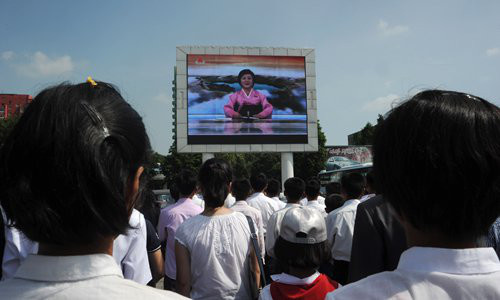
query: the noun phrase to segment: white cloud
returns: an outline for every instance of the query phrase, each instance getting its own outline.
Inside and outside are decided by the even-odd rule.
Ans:
[[[388,111],[401,100],[399,96],[394,94],[389,94],[389,95],[381,97],[379,97],[369,102],[367,102],[362,106],[362,110],[384,114]]]
[[[11,59],[14,58],[14,52],[12,51],[6,51],[1,53],[1,58],[6,61]]]
[[[17,68],[18,72],[25,76],[36,77],[50,76],[55,75],[59,75],[70,72],[74,69],[74,65],[70,56],[66,55],[58,57],[51,58],[42,52],[38,51],[33,55],[29,57],[29,62],[25,64],[18,65]]]
[[[406,26],[400,25],[396,25],[390,26],[386,21],[381,19],[382,20],[379,20],[377,28],[382,35],[387,36],[392,36],[401,34],[406,32],[410,29]]]
[[[500,55],[500,48],[491,48],[486,50],[486,55],[491,57],[492,56]]]

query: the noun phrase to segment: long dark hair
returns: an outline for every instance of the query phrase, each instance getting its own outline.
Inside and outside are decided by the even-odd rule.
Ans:
[[[206,161],[202,166],[199,172],[198,179],[199,183],[206,206],[211,207],[219,207],[223,205],[225,200],[229,193],[229,185],[232,179],[232,173],[230,165],[225,161],[217,158],[213,158]]]

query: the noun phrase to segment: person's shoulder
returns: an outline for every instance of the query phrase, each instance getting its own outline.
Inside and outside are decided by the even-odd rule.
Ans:
[[[395,296],[395,291],[400,292],[404,292],[403,285],[404,287],[404,280],[397,272],[383,272],[381,273],[375,274],[363,279],[347,285],[341,286],[335,290],[327,294],[326,299],[330,300],[335,299],[386,299]],[[406,300],[406,297],[401,298]]]

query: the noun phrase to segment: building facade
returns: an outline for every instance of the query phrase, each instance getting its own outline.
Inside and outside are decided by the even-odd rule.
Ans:
[[[31,95],[13,94],[0,94],[0,119],[7,119],[15,115],[22,113],[26,107],[33,99]]]

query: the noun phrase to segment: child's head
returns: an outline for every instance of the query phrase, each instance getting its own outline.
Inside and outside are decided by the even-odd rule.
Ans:
[[[303,180],[300,178],[296,177],[292,177],[292,178],[287,179],[284,184],[284,194],[287,198],[287,202],[297,202],[303,197],[305,188],[305,184]]]
[[[252,174],[252,175],[250,179],[251,185],[254,192],[261,192],[266,188],[267,184],[267,176],[263,173],[259,173],[257,174]]]
[[[269,197],[279,197],[279,196],[281,189],[280,183],[278,180],[274,179],[270,179],[268,182],[266,189],[266,195]]]
[[[92,243],[103,237],[118,236],[129,227],[129,217],[140,189],[139,179],[150,152],[150,145],[142,119],[113,86],[104,82],[87,82],[75,85],[66,83],[46,89],[39,93],[25,111],[4,144],[0,156],[0,194],[1,203],[8,217],[29,239],[46,244],[67,244],[78,245]]]
[[[319,195],[321,186],[319,180],[316,178],[310,178],[307,182],[306,186],[305,187],[305,194],[308,198],[309,199],[316,199]]]
[[[340,194],[330,194],[332,195],[328,195],[325,199],[325,207],[326,205],[325,211],[328,213],[340,207],[344,204],[345,200]]]
[[[197,185],[197,181],[196,174],[192,171],[188,169],[182,169],[178,174],[175,179],[175,186],[177,187],[179,194],[180,197],[189,197],[194,193],[196,192]]]
[[[199,184],[206,206],[214,208],[222,206],[228,194],[232,178],[232,171],[230,165],[222,159],[213,158],[204,162],[199,172],[198,177]]]
[[[328,257],[327,234],[325,220],[321,214],[317,210],[305,207],[291,207],[285,214],[281,222],[280,233],[274,248],[275,254],[281,265],[286,269],[291,267],[299,269],[317,269]]]
[[[487,232],[488,228],[500,213],[500,108],[480,98],[458,92],[434,90],[428,90],[418,94],[392,110],[377,130],[374,146],[374,170],[379,190],[404,220],[421,232],[439,234],[456,241],[470,241]]]
[[[247,198],[250,194],[251,190],[251,186],[249,180],[245,178],[238,178],[240,179],[233,180],[231,186],[232,195],[234,196],[236,200],[246,200]]]
[[[341,192],[341,186],[339,182],[330,182],[326,185],[325,189],[326,191],[326,195],[335,194],[340,194]]]
[[[362,196],[364,189],[364,184],[365,184],[363,175],[359,173],[348,173],[343,175],[341,179],[341,192],[346,199],[346,200],[353,199],[358,199]]]

